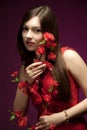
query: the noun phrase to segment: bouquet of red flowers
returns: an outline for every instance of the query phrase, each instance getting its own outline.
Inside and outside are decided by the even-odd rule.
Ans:
[[[49,94],[44,95],[40,95],[38,91],[39,86],[38,85],[37,80],[39,80],[39,76],[35,81],[31,86],[32,87],[28,87],[28,83],[23,81],[20,82],[18,76],[18,71],[16,71],[10,75],[13,77],[12,82],[17,82],[18,84],[18,88],[22,90],[23,93],[27,94],[27,90],[29,91],[33,99],[34,98],[35,100],[34,105],[38,106],[36,105],[40,104],[43,100],[45,102],[45,106],[44,107],[46,106],[46,109],[49,104],[52,97],[51,96],[52,92],[53,93],[55,94],[59,92],[55,90],[57,89],[53,89],[58,86],[57,80],[56,82],[54,79],[51,81],[51,85],[49,89],[48,88],[48,92]],[[45,61],[42,62],[45,63],[47,67],[51,72],[53,68],[53,64],[49,61],[55,61],[56,58],[55,49],[57,46],[57,44],[55,42],[55,36],[54,38],[53,34],[46,32],[43,35],[44,39],[40,42],[40,46],[38,48],[36,52],[36,55],[40,55],[41,57],[47,50],[47,57]],[[14,120],[17,116],[18,120],[18,124],[20,127],[25,126],[26,126],[28,122],[28,118],[26,116],[22,116],[21,112],[19,111],[15,111],[17,112],[11,112],[11,114],[10,121]],[[35,126],[31,126],[33,127],[28,128],[28,130],[35,130]],[[50,127],[51,130],[52,130],[56,127],[52,124]],[[34,62],[36,62],[40,61],[40,59],[34,59]],[[45,108],[45,113],[43,114],[47,114],[47,112]]]

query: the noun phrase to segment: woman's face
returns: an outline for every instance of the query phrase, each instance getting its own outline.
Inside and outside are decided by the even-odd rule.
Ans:
[[[43,37],[42,30],[41,29],[40,20],[38,16],[36,16],[32,18],[24,24],[22,34],[23,42],[27,50],[32,51],[36,51],[37,49],[40,45],[39,43],[42,41]]]

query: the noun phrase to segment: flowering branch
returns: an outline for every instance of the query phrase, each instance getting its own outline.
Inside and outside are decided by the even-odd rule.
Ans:
[[[9,111],[11,114],[10,121],[12,121],[17,118],[18,120],[18,126],[22,127],[27,125],[28,121],[28,120],[27,116],[22,116],[21,112],[19,111],[11,112],[9,109]]]
[[[18,73],[18,71],[14,71],[11,75],[12,79],[13,78],[11,82],[19,82]]]
[[[39,88],[39,84],[40,83],[36,82],[39,78],[39,76],[35,81],[31,86],[32,87],[27,87],[29,86],[27,82],[23,81],[19,81],[18,75],[18,71],[15,71],[15,72],[11,74],[12,79],[13,78],[11,82],[16,82],[18,83],[18,87],[23,93],[27,94],[27,90],[28,91],[30,95],[35,106],[38,107],[38,105],[42,104],[42,108],[43,110],[42,114],[45,115],[50,114],[49,110],[48,109],[49,105],[51,105],[52,96],[56,96],[58,94],[58,90],[55,88],[59,85],[56,80],[55,81],[52,77],[49,79],[50,85],[46,93],[43,92],[45,92],[44,87],[41,88],[41,92],[40,94]],[[52,33],[45,32],[43,35],[44,39],[40,42],[40,46],[38,48],[36,52],[37,57],[40,57],[36,59],[34,59],[34,62],[39,62],[41,58],[41,57],[46,51],[47,49],[47,53],[48,53],[46,58],[47,58],[44,62],[43,60],[43,64],[46,64],[47,68],[51,71],[52,71],[54,66],[53,65],[51,61],[53,61],[54,62],[56,58],[55,50],[57,45],[55,42],[55,38]],[[22,116],[21,112],[20,111],[12,112],[10,111],[11,114],[10,121],[13,121],[17,116],[18,120],[18,124],[20,127],[25,126],[27,125],[28,119],[26,116]],[[55,125],[53,124],[50,125],[50,130],[54,130],[55,129]],[[35,126],[31,126],[33,127],[30,127],[26,130],[35,130]]]
[[[50,62],[49,61],[55,61],[56,58],[56,54],[54,52],[57,45],[55,42],[55,37],[53,36],[53,34],[46,32],[43,34],[44,39],[40,42],[40,46],[38,48],[36,52],[36,55],[39,55],[40,56],[39,59],[37,59],[33,61],[37,61],[40,60],[41,57],[46,51],[48,49],[49,50],[47,55],[47,59],[49,59],[44,62],[45,64],[47,64],[48,69],[52,71],[53,67],[52,63]],[[48,60],[50,60],[48,61]]]

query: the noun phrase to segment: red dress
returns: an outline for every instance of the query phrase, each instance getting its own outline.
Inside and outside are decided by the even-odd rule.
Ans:
[[[42,115],[48,115],[54,113],[60,112],[69,108],[75,105],[79,102],[79,87],[76,83],[72,76],[69,73],[71,88],[70,87],[71,91],[71,94],[72,98],[70,99],[73,99],[69,102],[70,101],[64,102],[59,100],[57,94],[58,96],[58,92],[56,90],[56,83],[54,83],[51,72],[50,71],[46,72],[45,72],[44,76],[42,76],[40,80],[41,82],[41,87],[38,88],[36,84],[35,89],[33,90],[31,90],[31,95],[34,106],[37,108],[38,112],[38,117]],[[59,126],[56,127],[55,130],[87,130],[87,124],[85,120],[82,116],[79,116],[75,118],[70,120],[67,124],[64,123]],[[62,52],[63,52],[67,49],[69,48],[62,48]],[[55,85],[54,89],[53,87],[53,82]],[[39,91],[39,95],[38,93],[37,91]],[[33,91],[35,90],[36,88],[36,91]],[[58,87],[58,84],[57,85]]]

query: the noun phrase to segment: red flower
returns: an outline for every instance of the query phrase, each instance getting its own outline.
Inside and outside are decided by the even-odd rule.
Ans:
[[[48,59],[51,60],[55,60],[56,56],[53,52],[50,52],[48,55]]]
[[[11,77],[15,77],[18,76],[18,71],[16,71],[12,73],[11,76]]]
[[[40,46],[40,48],[39,46],[36,52],[37,55],[42,54],[45,52],[44,46]]]
[[[42,99],[40,95],[36,90],[32,89],[34,91],[31,91],[32,93],[31,92],[34,103],[35,107],[38,103],[39,105],[42,101]]]
[[[58,45],[54,42],[47,42],[46,45],[47,48],[53,50],[54,50],[54,48]]]
[[[33,100],[34,101],[34,105],[40,104],[42,102],[42,99],[39,93],[38,93],[38,84],[35,82],[34,85],[30,88],[30,92],[33,99],[35,99]],[[35,100],[35,101],[34,100]]]
[[[36,94],[36,90],[33,88],[31,88],[30,91],[32,94]]]
[[[34,101],[34,103],[35,105],[40,104],[42,101],[42,99],[40,95],[38,93],[35,98],[37,99]]]
[[[42,113],[41,116],[48,115],[52,114],[46,109],[48,108],[45,108]]]
[[[58,90],[56,89],[55,88],[52,94],[54,96],[58,95]]]
[[[50,130],[54,130],[55,129],[55,125],[53,124],[50,125]]]
[[[16,71],[12,73],[11,76],[12,78],[13,76],[12,82],[19,82],[18,73],[18,71]]]
[[[22,115],[20,111],[16,111],[15,110],[14,115],[16,115],[17,118],[21,117]]]
[[[38,88],[38,84],[35,82],[33,83],[35,84],[30,87],[30,92],[35,94],[37,92]],[[37,81],[37,80],[36,79],[36,81]]]
[[[20,81],[18,85],[18,88],[21,89],[27,87],[27,83],[24,81]]]
[[[44,100],[46,103],[50,103],[51,97],[52,99],[51,95],[44,95],[42,96]]]
[[[36,130],[35,127],[36,126],[33,126],[27,129],[28,130]]]
[[[59,83],[55,80],[53,80],[53,85],[55,86],[59,86]]]
[[[39,60],[38,59],[34,59],[34,62],[39,62]]]
[[[20,81],[18,85],[18,87],[21,91],[22,90],[23,93],[27,94],[27,92],[28,84],[24,81]]]
[[[50,81],[51,86],[48,90],[48,92],[52,93],[53,97],[54,96],[58,95],[58,90],[55,88],[59,86],[59,83],[55,80],[54,79]]]
[[[31,130],[36,130],[35,126],[33,126],[32,125]]]
[[[38,88],[40,87],[38,81],[39,76],[37,79],[29,88],[27,82],[23,81],[20,82],[18,76],[18,71],[16,71],[10,75],[13,77],[12,83],[13,82],[19,82],[18,87],[18,88],[22,90],[22,92],[27,93],[27,91],[29,92],[33,102],[36,107],[41,103],[44,103],[45,107],[42,114],[46,114],[44,115],[50,114],[48,110],[46,109],[48,109],[48,105],[52,105],[51,104],[52,95],[57,96],[55,95],[59,93],[58,92],[56,88],[54,87],[58,86],[57,80],[56,82],[53,78],[50,83],[52,85],[48,86],[51,88],[48,89],[48,93],[50,94],[47,94],[47,93],[40,95],[39,91],[40,92]],[[37,58],[39,54],[41,58],[42,54],[44,54],[46,49],[48,49],[48,51],[46,55],[47,55],[48,60],[45,61],[43,61],[44,65],[45,63],[47,67],[51,72],[53,68],[54,67],[50,61],[49,60],[53,60],[54,61],[56,57],[56,53],[55,55],[54,51],[57,45],[55,42],[55,36],[54,38],[53,34],[47,32],[46,31],[43,35],[44,38],[42,42],[40,42],[40,46],[38,48],[36,52]],[[18,118],[18,124],[20,127],[25,126],[27,125],[28,119],[26,116],[22,116],[21,112],[19,111],[15,111],[17,112],[13,112],[13,118],[16,117]],[[53,125],[50,125],[50,129],[53,130],[54,130],[55,126],[56,125],[51,124]],[[40,58],[36,59],[34,59],[34,62],[39,62],[40,60]],[[35,126],[31,127],[28,129],[35,130]],[[42,89],[40,89],[42,92],[43,93]]]
[[[45,31],[44,35],[43,35],[45,40],[48,41],[54,41],[55,40],[55,36],[54,38],[53,34],[46,32]]]
[[[28,119],[25,115],[24,117],[20,117],[18,120],[18,125],[21,127],[26,126],[28,122]]]
[[[46,65],[51,72],[53,68],[53,66],[50,62],[46,61],[42,63],[45,63],[43,64],[47,64]]]

